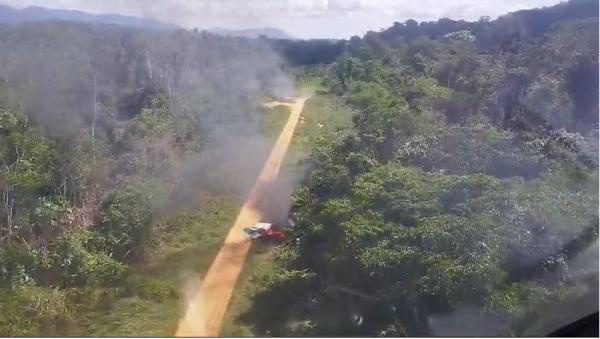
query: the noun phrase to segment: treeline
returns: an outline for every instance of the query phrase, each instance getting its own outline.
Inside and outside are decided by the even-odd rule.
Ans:
[[[87,297],[92,301],[95,287],[120,286],[119,293],[158,296],[175,292],[130,277],[130,265],[144,263],[156,237],[156,229],[163,215],[174,216],[182,205],[193,203],[203,192],[202,168],[193,159],[211,150],[226,136],[234,143],[255,136],[258,130],[257,103],[290,87],[280,68],[280,58],[266,45],[258,41],[220,37],[191,31],[144,31],[113,26],[53,22],[0,27],[0,247],[0,336],[67,334],[71,320]],[[168,229],[173,233],[178,224],[174,222]]]
[[[362,50],[368,53],[379,53],[388,48],[397,48],[420,39],[438,40],[443,39],[454,38],[472,40],[477,49],[483,51],[493,50],[502,51],[511,51],[515,46],[517,42],[539,37],[548,32],[557,24],[565,21],[592,18],[596,17],[599,9],[597,0],[571,0],[549,8],[519,11],[502,16],[495,20],[485,16],[474,22],[444,18],[437,21],[423,22],[408,20],[403,23],[395,22],[390,28],[377,32],[368,32],[362,39],[358,36],[354,36],[348,40],[272,40],[271,43],[294,65],[330,64],[349,48],[354,54],[361,55],[357,48],[366,43],[369,47]]]
[[[513,18],[525,17],[533,34],[506,39],[502,47],[482,51],[472,31],[445,32],[408,40],[398,27],[351,40],[346,51],[321,75],[324,92],[340,96],[357,111],[351,129],[322,135],[312,153],[306,181],[293,196],[294,235],[299,240],[278,249],[279,273],[261,277],[264,287],[255,298],[253,307],[241,319],[258,334],[287,335],[443,336],[450,335],[545,335],[563,324],[597,310],[598,286],[598,135],[593,123],[598,120],[598,19],[570,20],[561,19],[588,15],[572,9],[594,4],[575,1],[551,8],[514,14]]]

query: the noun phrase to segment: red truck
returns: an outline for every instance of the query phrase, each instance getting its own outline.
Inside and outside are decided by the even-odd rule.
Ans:
[[[249,227],[243,229],[244,233],[251,239],[257,239],[262,238],[279,240],[283,240],[286,238],[286,234],[282,231],[277,229],[270,223],[257,223],[256,225]]]

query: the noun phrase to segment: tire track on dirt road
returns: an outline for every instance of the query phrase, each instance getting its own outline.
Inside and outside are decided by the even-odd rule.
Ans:
[[[274,146],[259,176],[257,181],[246,200],[234,224],[231,228],[222,247],[207,272],[198,290],[190,301],[187,309],[177,328],[175,336],[185,337],[196,336],[218,336],[236,282],[245,262],[251,242],[243,235],[243,229],[260,221],[262,217],[261,212],[253,206],[260,200],[264,185],[277,178],[283,160],[289,147],[295,129],[307,98],[303,97],[295,100],[292,104],[275,102],[269,105],[273,106],[279,104],[291,107],[291,113],[289,118]]]

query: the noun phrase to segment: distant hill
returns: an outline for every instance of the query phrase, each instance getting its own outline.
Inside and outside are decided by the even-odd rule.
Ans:
[[[263,36],[271,39],[275,39],[296,40],[296,38],[290,35],[286,32],[280,29],[268,27],[265,28],[249,29],[234,30],[222,28],[216,28],[209,30],[209,32],[215,34],[223,36],[231,36],[253,38],[257,38]]]
[[[51,9],[40,7],[29,7],[22,9],[16,9],[4,5],[0,5],[0,23],[11,24],[16,24],[28,22],[35,22],[53,20],[77,22],[99,23],[133,27],[137,28],[159,30],[167,30],[179,28],[177,26],[163,23],[153,19],[119,15],[115,14],[102,14],[96,15],[80,11],[73,10]]]

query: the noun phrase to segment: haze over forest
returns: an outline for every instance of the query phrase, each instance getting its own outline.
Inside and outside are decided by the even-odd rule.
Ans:
[[[178,0],[165,2],[134,0],[125,2],[82,0],[69,1],[55,0],[1,0],[0,4],[21,8],[38,6],[27,11],[34,17],[53,15],[72,18],[82,14],[85,20],[95,21],[100,18],[92,18],[87,14],[68,13],[60,10],[73,10],[97,14],[114,14],[128,16],[131,23],[137,25],[147,23],[146,28],[172,25],[189,29],[211,30],[219,28],[234,30],[261,29],[268,27],[281,30],[292,36],[299,38],[349,38],[354,35],[360,36],[370,30],[377,31],[386,28],[396,22],[402,22],[409,19],[419,21],[433,21],[444,17],[456,20],[476,21],[484,15],[493,18],[519,10],[556,5],[561,0],[508,0],[504,1],[484,0],[459,0],[449,1],[427,0],[418,2],[387,0],[315,0],[305,1],[283,0],[257,0],[251,1],[229,0],[218,0],[188,1]],[[59,10],[50,12],[38,7],[45,7]],[[115,16],[102,18],[115,21]],[[145,18],[140,21],[131,17]],[[158,20],[159,22],[148,22],[148,20]]]
[[[510,2],[463,0],[451,6],[421,0],[422,11],[398,1],[314,1],[307,4],[262,0],[246,5],[232,0],[201,2],[213,9],[202,24],[213,32],[193,29],[203,17],[182,2],[128,2],[112,9],[104,1],[47,1],[57,9],[31,8],[18,11],[0,5],[0,336],[173,336],[213,263],[234,269],[221,281],[233,290],[219,305],[199,302],[208,319],[217,307],[224,317],[217,333],[230,336],[540,336],[598,310],[598,2],[594,0],[533,0]],[[251,209],[277,230],[280,238],[264,236],[251,241],[233,226],[239,212]],[[276,149],[284,164],[267,180],[257,180],[280,134],[292,138],[290,147]],[[230,231],[248,248],[225,262],[216,260]],[[28,0],[18,6],[39,5],[42,1]],[[348,18],[363,18],[350,28]],[[294,39],[330,36],[343,39]],[[16,7],[18,1],[0,1]]]

